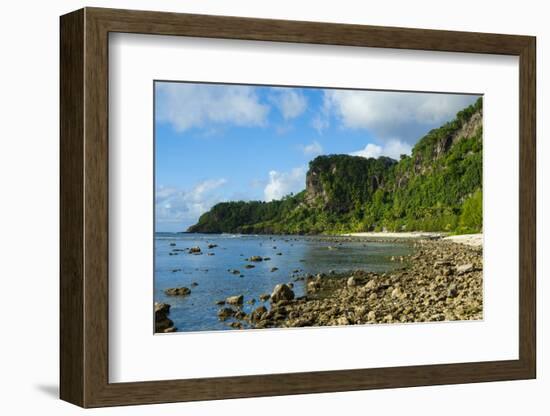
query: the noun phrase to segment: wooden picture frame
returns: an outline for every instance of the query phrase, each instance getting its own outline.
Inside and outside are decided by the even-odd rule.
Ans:
[[[535,149],[536,105],[536,41],[534,37],[524,36],[337,24],[92,8],[86,8],[62,16],[60,22],[61,37],[60,52],[61,77],[60,106],[61,161],[60,324],[60,395],[62,399],[83,407],[94,407],[343,391],[508,380],[530,379],[536,377],[536,275],[536,153]],[[520,69],[519,114],[520,125],[519,138],[520,181],[519,190],[519,359],[515,360],[281,374],[125,383],[110,383],[108,377],[108,170],[108,34],[114,32],[285,42],[509,55],[518,56]]]

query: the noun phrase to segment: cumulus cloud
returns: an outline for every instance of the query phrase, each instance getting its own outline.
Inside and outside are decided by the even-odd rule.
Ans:
[[[219,179],[211,179],[197,183],[191,190],[185,190],[161,186],[157,187],[155,198],[156,221],[160,224],[182,224],[182,228],[197,221],[199,217],[217,203],[223,200],[216,191],[228,182],[225,178]]]
[[[271,102],[275,105],[282,115],[285,120],[293,119],[301,115],[307,109],[307,99],[300,91],[290,88],[272,88],[272,93],[269,98]]]
[[[324,95],[324,112],[336,118],[343,127],[353,129],[367,129],[382,139],[397,137],[408,139],[417,139],[418,127],[437,126],[453,118],[457,112],[474,102],[477,96],[465,95],[423,93],[386,92],[376,91],[336,90],[325,90]]]
[[[319,155],[323,153],[323,148],[322,146],[319,142],[315,141],[308,145],[302,146],[302,150],[305,156],[314,156]]]
[[[225,85],[177,83],[157,83],[156,88],[156,119],[160,122],[170,123],[176,131],[181,132],[194,127],[200,127],[216,125],[260,126],[266,123],[269,110],[269,106],[260,102],[260,98],[253,87]]]
[[[293,193],[299,192],[305,188],[306,167],[297,167],[288,172],[280,172],[275,170],[269,171],[269,180],[264,190],[264,195],[265,201],[278,200],[292,192]]]
[[[364,148],[358,151],[350,153],[351,155],[364,157],[367,158],[377,158],[381,156],[387,156],[392,158],[398,160],[402,154],[410,155],[412,149],[411,145],[401,141],[395,139],[391,139],[381,145],[377,145],[372,143],[368,143]]]

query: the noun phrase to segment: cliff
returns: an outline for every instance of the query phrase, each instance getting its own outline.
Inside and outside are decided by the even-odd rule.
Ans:
[[[482,228],[481,202],[482,176],[482,102],[480,98],[476,103],[459,112],[455,119],[430,132],[417,142],[410,156],[404,156],[398,161],[383,156],[377,159],[345,155],[330,155],[317,157],[309,163],[304,191],[294,196],[288,196],[279,201],[229,202],[218,204],[200,217],[198,223],[189,228],[188,232],[291,233],[332,233],[375,230],[410,231],[414,230],[435,231],[476,232]]]

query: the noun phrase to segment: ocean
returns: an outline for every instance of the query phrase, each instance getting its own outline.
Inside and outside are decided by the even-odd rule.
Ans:
[[[294,281],[297,277],[311,274],[347,271],[361,269],[366,271],[385,272],[399,266],[390,257],[408,255],[411,251],[410,243],[400,242],[367,242],[356,239],[315,236],[250,235],[218,234],[155,233],[155,246],[154,301],[171,304],[169,317],[177,328],[177,332],[228,330],[231,320],[223,322],[218,319],[217,312],[222,306],[216,305],[216,301],[223,300],[230,296],[243,294],[245,303],[242,308],[247,313],[263,304],[269,309],[269,302],[260,302],[260,294],[270,294],[276,284],[293,282],[295,295],[304,295],[305,281]],[[164,289],[183,286],[190,288],[192,294],[182,297],[165,295]],[[245,261],[251,255],[270,259],[259,262]],[[202,255],[189,254],[186,249],[199,246]],[[256,300],[254,304],[246,304],[252,299]],[[249,263],[255,268],[244,268]],[[217,246],[208,250],[208,244]]]

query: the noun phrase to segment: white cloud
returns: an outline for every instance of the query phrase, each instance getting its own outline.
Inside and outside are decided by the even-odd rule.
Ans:
[[[291,88],[272,88],[273,93],[269,97],[270,101],[278,108],[285,120],[288,120],[299,116],[307,109],[307,98],[300,92]]]
[[[377,158],[381,156],[387,156],[399,161],[400,155],[405,154],[410,155],[412,149],[411,145],[401,141],[394,139],[390,139],[381,146],[372,143],[368,143],[365,148],[355,152],[350,153],[350,155],[357,156],[361,156],[367,158]]]
[[[415,93],[341,90],[326,90],[324,94],[324,102],[323,106],[325,113],[335,116],[341,123],[343,127],[353,129],[367,129],[376,134],[379,138],[394,137],[406,137],[411,126],[426,125],[438,126],[454,117],[456,113],[473,102],[477,97],[465,95],[423,93]],[[414,140],[419,137],[409,137]]]
[[[309,156],[314,156],[319,155],[323,153],[323,148],[322,146],[319,142],[315,141],[311,143],[311,144],[303,146],[302,149],[304,155]]]
[[[157,83],[156,110],[157,121],[170,123],[174,129],[181,132],[191,128],[224,124],[231,124],[241,126],[260,126],[266,123],[269,107],[261,102],[253,87],[245,86],[177,83]]]
[[[311,126],[319,133],[317,134],[322,134],[325,129],[329,127],[330,123],[329,124],[329,119],[327,114],[324,114],[320,113],[322,114],[318,114],[312,119],[311,124]]]
[[[161,224],[166,223],[174,223],[181,224],[182,229],[191,224],[196,222],[201,215],[217,203],[222,201],[222,197],[215,191],[227,183],[226,179],[221,178],[203,181],[195,185],[191,190],[187,191],[175,188],[160,186],[156,189],[155,215],[157,223]]]
[[[295,193],[305,189],[305,184],[306,168],[304,167],[293,168],[290,172],[281,172],[273,170],[269,172],[269,181],[264,190],[265,201],[278,200],[292,192]]]

